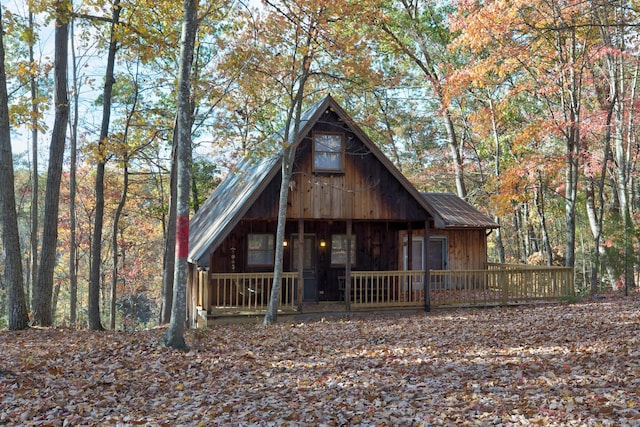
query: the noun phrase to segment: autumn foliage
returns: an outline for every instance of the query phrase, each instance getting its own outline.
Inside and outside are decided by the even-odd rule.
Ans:
[[[192,349],[189,353],[174,352],[161,345],[162,328],[131,333],[78,331],[65,329],[31,330],[0,334],[0,423],[4,425],[375,425],[539,425],[543,426],[598,425],[636,426],[640,424],[640,296],[623,299],[612,297],[582,303],[392,315],[372,315],[277,324],[269,327],[250,324],[222,325],[209,330],[190,331],[187,337]]]

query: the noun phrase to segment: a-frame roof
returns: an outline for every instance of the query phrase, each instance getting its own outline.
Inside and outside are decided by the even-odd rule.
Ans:
[[[191,219],[190,224],[188,261],[204,266],[209,264],[208,254],[216,249],[247,212],[280,170],[282,153],[260,159],[248,158],[240,162],[219,185]],[[327,109],[334,111],[350,129],[425,210],[432,217],[437,228],[474,228],[473,223],[477,224],[476,228],[496,228],[497,224],[454,195],[450,195],[463,203],[454,203],[452,199],[432,196],[437,193],[421,194],[356,124],[331,96],[327,95],[303,113],[297,136],[291,130],[288,141],[297,147],[322,116]],[[458,207],[463,209],[457,219],[452,212],[445,209],[442,215],[437,208]],[[280,132],[272,138],[284,140]],[[464,222],[461,217],[469,217]]]

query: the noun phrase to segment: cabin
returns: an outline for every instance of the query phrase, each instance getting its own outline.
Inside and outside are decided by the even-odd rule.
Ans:
[[[442,289],[488,289],[492,279],[487,276],[487,235],[499,225],[453,193],[421,193],[412,185],[331,96],[326,96],[308,109],[301,118],[299,137],[291,140],[297,150],[288,195],[280,308],[281,312],[298,312],[325,310],[372,310],[393,307],[430,307],[437,281]],[[202,327],[211,316],[261,314],[266,310],[273,282],[273,276],[278,204],[282,175],[281,154],[260,159],[244,158],[213,192],[190,221],[189,275],[187,292],[189,325]],[[462,277],[444,277],[443,273],[451,271],[476,272]]]

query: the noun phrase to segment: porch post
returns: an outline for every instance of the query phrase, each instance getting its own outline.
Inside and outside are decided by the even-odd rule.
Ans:
[[[411,222],[407,222],[407,257],[406,261],[407,279],[407,301],[413,302],[417,300],[414,287],[414,277],[412,272],[413,268],[412,262],[413,260],[413,235],[412,226]]]
[[[352,234],[352,220],[348,218],[346,226],[347,238],[346,256],[345,277],[345,307],[347,311],[351,310],[350,304],[351,294],[351,256]]]
[[[430,227],[429,220],[425,220],[425,228],[424,237],[425,241],[424,245],[425,269],[425,275],[423,283],[425,284],[424,295],[425,293],[425,311],[430,313],[430,291],[431,287],[430,280],[429,257],[430,239]]]
[[[211,275],[209,272],[209,267],[205,267],[202,273],[203,286],[202,299],[202,303],[203,309],[207,311],[207,314],[211,310],[211,306],[210,302],[209,297],[211,282]]]
[[[297,303],[298,311],[302,313],[303,307],[304,274],[304,219],[299,219],[298,224],[298,253],[296,254],[298,267],[297,270],[298,277],[297,284]]]
[[[408,222],[407,227],[407,271],[409,271],[413,270],[412,259],[413,261],[413,247],[412,240],[413,238],[412,227],[410,222]],[[412,285],[411,288],[412,290]]]

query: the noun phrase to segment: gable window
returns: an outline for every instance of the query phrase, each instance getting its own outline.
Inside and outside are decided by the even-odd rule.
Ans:
[[[337,234],[331,236],[331,265],[346,265],[347,261],[347,234]],[[353,234],[351,237],[351,264],[352,266],[356,264],[356,238]]]
[[[344,135],[340,133],[314,133],[313,138],[313,167],[314,171],[327,172],[342,172],[344,168],[343,164],[344,158]]]
[[[248,234],[247,266],[272,266],[274,262],[274,236],[271,234]]]

